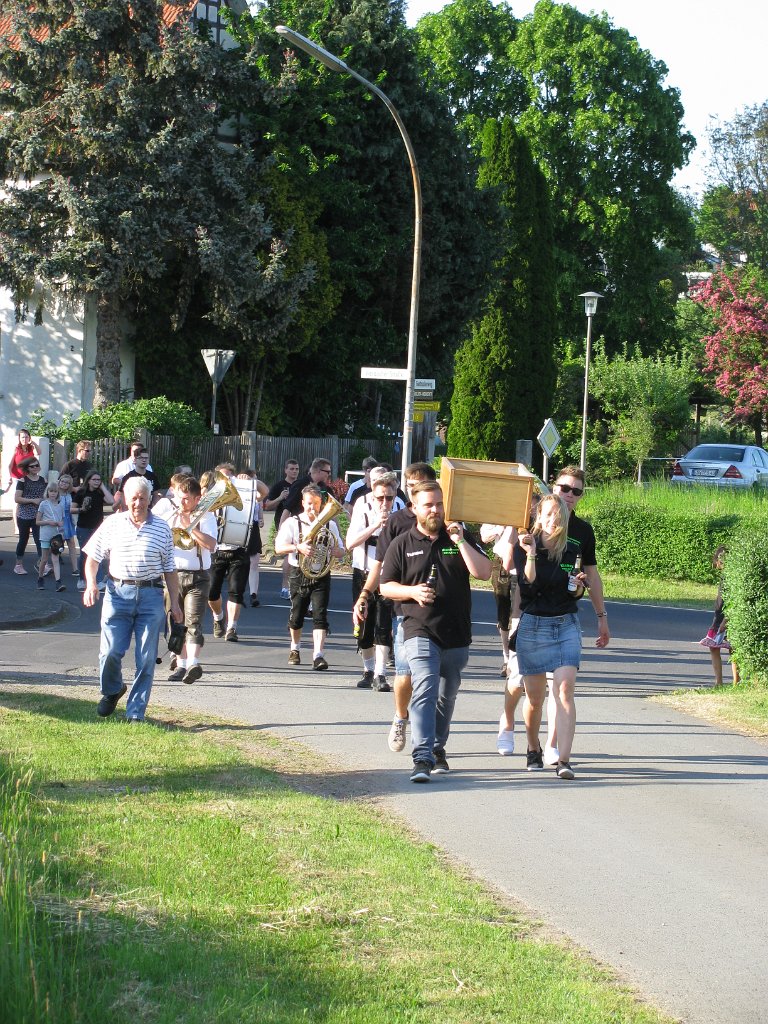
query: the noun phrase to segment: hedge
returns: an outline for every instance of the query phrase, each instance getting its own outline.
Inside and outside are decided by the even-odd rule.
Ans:
[[[646,576],[658,579],[688,580],[700,583],[717,582],[717,573],[713,570],[711,561],[714,550],[721,544],[728,543],[738,531],[740,517],[734,514],[708,516],[699,512],[687,513],[655,508],[651,504],[622,502],[612,497],[592,505],[588,518],[596,534],[599,567],[607,571],[636,576]]]
[[[734,536],[725,560],[724,573],[724,595],[728,637],[744,681],[764,685],[768,685],[768,525],[762,524],[741,531]]]

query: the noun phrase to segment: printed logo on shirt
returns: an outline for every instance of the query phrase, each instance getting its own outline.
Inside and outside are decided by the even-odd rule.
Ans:
[[[422,549],[410,552],[406,552],[406,557],[408,558],[417,556],[425,554],[425,551]]]
[[[440,553],[444,556],[450,556],[459,554],[459,548],[456,546],[449,546],[451,547],[442,548]]]

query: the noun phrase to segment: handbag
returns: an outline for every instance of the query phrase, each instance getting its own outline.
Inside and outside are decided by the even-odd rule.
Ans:
[[[184,648],[186,628],[183,623],[177,623],[169,614],[168,619],[167,648],[173,654],[180,655]]]
[[[65,542],[63,537],[60,533],[53,536],[50,541],[50,550],[52,554],[59,555],[64,547]]]

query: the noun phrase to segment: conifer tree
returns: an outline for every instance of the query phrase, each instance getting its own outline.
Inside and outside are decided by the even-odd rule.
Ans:
[[[502,221],[497,227],[502,249],[495,263],[496,278],[481,319],[472,325],[471,335],[456,354],[456,372],[448,441],[449,453],[458,457],[514,461],[517,438],[534,438],[551,411],[556,375],[554,352],[556,340],[556,286],[549,201],[545,179],[532,160],[527,141],[516,133],[511,119],[487,121],[482,138],[483,165],[479,184],[497,195]]]

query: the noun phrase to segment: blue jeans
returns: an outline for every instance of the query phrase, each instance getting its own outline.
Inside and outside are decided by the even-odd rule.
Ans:
[[[162,588],[152,587],[139,588],[131,585],[119,585],[109,577],[104,595],[101,620],[100,671],[100,690],[104,696],[117,695],[123,686],[122,660],[134,636],[136,672],[126,707],[126,718],[143,719],[151,692],[159,639],[165,621],[164,592]]]
[[[411,672],[413,691],[410,706],[410,719],[414,762],[425,761],[433,765],[435,761],[434,750],[444,750],[448,739],[455,702],[461,683],[461,673],[468,661],[469,647],[442,648],[429,638],[415,637],[405,641],[404,648]]]

